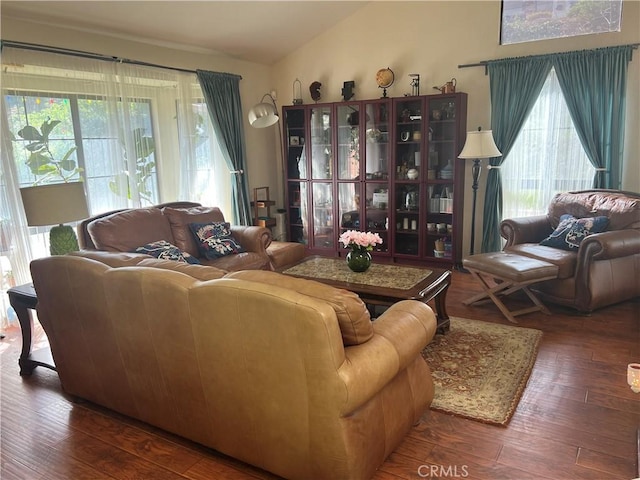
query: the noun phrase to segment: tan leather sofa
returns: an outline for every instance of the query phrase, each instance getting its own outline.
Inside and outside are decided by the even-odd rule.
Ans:
[[[271,269],[271,262],[267,251],[272,239],[271,231],[267,228],[255,226],[231,226],[232,234],[246,251],[242,253],[228,255],[215,259],[207,259],[200,254],[188,224],[194,223],[225,222],[224,216],[217,207],[205,207],[195,202],[173,202],[151,207],[120,210],[105,213],[83,220],[78,226],[79,245],[82,250],[99,250],[111,252],[132,252],[138,247],[160,240],[164,240],[195,257],[203,264],[230,271],[246,269]]]
[[[571,307],[583,312],[590,312],[596,309],[640,296],[640,194],[613,190],[587,190],[583,191],[558,193],[551,202],[546,215],[509,219],[501,221],[501,234],[506,240],[505,251],[549,262],[559,267],[558,278],[536,284],[532,288],[546,301]],[[558,225],[562,214],[570,214],[577,218],[608,216],[609,222],[606,231],[589,235],[582,242],[577,251],[569,251],[538,244],[550,235]]]
[[[365,305],[351,292],[269,271],[245,271],[228,274],[219,270],[212,280],[197,280],[202,273],[210,276],[218,269],[148,258],[144,260],[149,266],[125,266],[115,268],[81,256],[65,255],[34,260],[30,265],[38,302],[38,317],[48,337],[62,386],[66,392],[212,448],[288,479],[313,480],[368,479],[401,441],[429,405],[435,393],[430,371],[420,353],[435,334],[436,322],[432,309],[418,301],[400,301],[372,323]],[[131,261],[131,254],[118,254],[124,265]]]

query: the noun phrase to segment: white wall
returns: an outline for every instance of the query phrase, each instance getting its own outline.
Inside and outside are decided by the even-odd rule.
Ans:
[[[455,77],[458,91],[468,92],[468,130],[490,127],[489,79],[482,67],[460,69],[457,65],[502,58],[587,49],[640,42],[640,2],[624,0],[622,33],[610,33],[506,46],[499,46],[500,16],[500,0],[482,1],[373,2],[305,45],[275,65],[274,71],[278,92],[286,92],[289,105],[291,102],[292,83],[296,77],[301,80],[304,103],[312,103],[308,88],[312,81],[321,81],[322,101],[340,101],[343,81],[355,80],[355,99],[378,98],[382,92],[375,84],[375,74],[379,68],[390,67],[395,73],[395,83],[388,91],[389,96],[402,96],[411,90],[409,73],[420,73],[421,94],[438,93],[431,88]],[[638,113],[640,109],[640,50],[636,50],[629,66],[629,82],[627,102],[627,130],[625,152],[624,190],[640,191],[640,127]],[[469,232],[471,220],[471,168],[466,168],[465,232]],[[486,175],[486,169],[481,175],[478,198],[477,219],[481,217]],[[482,238],[481,221],[477,221],[476,243]],[[469,237],[466,233],[463,251],[467,252]]]

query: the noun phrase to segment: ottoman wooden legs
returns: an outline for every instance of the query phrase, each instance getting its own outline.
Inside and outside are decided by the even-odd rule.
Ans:
[[[548,310],[527,286],[534,283],[557,278],[558,272],[558,267],[550,263],[515,254],[504,252],[495,252],[483,254],[473,255],[463,260],[463,265],[479,282],[483,288],[483,292],[473,296],[463,302],[464,305],[470,305],[482,301],[492,301],[510,322],[517,323],[514,317],[539,310],[546,314],[551,314]],[[515,311],[510,311],[500,298],[521,290],[524,292],[534,304],[533,306]]]

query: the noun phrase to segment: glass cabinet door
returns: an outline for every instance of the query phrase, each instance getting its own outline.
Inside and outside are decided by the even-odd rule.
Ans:
[[[284,109],[284,126],[283,137],[284,153],[286,172],[286,204],[288,212],[288,240],[306,244],[309,242],[308,229],[307,189],[305,181],[308,177],[307,158],[305,140],[305,110],[301,108]]]
[[[389,189],[387,183],[366,182],[365,187],[365,217],[366,223],[363,225],[362,230],[378,233],[384,243],[374,246],[374,251],[379,252],[389,252],[390,245],[389,240]]]
[[[423,193],[420,187],[422,178],[422,162],[424,121],[423,110],[424,103],[422,97],[411,97],[396,101],[395,110],[396,130],[394,142],[395,150],[394,195],[395,217],[395,228],[394,249],[396,254],[404,255],[417,256],[421,254],[420,241],[423,230],[420,211]]]
[[[312,248],[325,249],[334,249],[336,245],[336,231],[334,227],[333,210],[333,184],[329,182],[312,182],[312,188],[313,237]]]
[[[390,129],[389,122],[391,103],[387,100],[381,100],[364,103],[365,122],[364,129],[364,149],[365,161],[363,166],[364,170],[364,200],[363,204],[365,221],[360,230],[375,232],[379,234],[383,241],[382,245],[376,245],[374,252],[390,252],[389,223],[390,212],[389,190],[389,159],[391,155],[389,136]]]
[[[319,106],[311,108],[310,123],[310,127],[311,139],[310,144],[311,166],[311,179],[315,180],[320,179],[331,179],[333,174],[332,155],[332,141],[331,106]]]
[[[428,106],[429,123],[428,136],[428,177],[427,232],[428,238],[426,255],[441,258],[451,259],[452,255],[453,220],[455,187],[458,139],[456,138],[457,132],[457,105],[455,97],[437,96],[430,99]]]
[[[307,178],[305,147],[305,126],[304,109],[291,109],[284,112],[284,137],[286,166],[286,170],[287,179],[291,180]]]
[[[397,121],[396,125],[395,178],[398,181],[419,181],[422,162],[422,147],[423,117],[422,113],[423,103],[420,98],[410,99],[397,102],[396,109]]]
[[[360,184],[356,182],[344,182],[338,184],[338,210],[340,225],[340,233],[349,230],[361,230],[360,203],[361,194],[360,193]]]
[[[307,182],[290,182],[288,184],[288,193],[287,191],[289,211],[288,215],[289,225],[289,241],[308,244],[308,221]]]
[[[340,180],[351,180],[358,179],[360,174],[360,110],[359,104],[341,104],[336,108],[338,137],[337,150],[337,178]]]

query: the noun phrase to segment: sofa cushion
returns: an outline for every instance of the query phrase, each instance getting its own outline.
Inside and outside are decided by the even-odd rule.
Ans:
[[[135,249],[135,253],[143,253],[159,259],[170,260],[184,263],[195,264],[199,264],[198,259],[186,252],[181,251],[179,248],[165,240],[159,240],[157,241],[148,243]]]
[[[192,223],[188,225],[193,233],[200,255],[208,259],[216,259],[227,255],[241,253],[245,251],[243,247],[233,236],[230,229],[230,224],[226,222],[214,222],[210,223]]]
[[[577,264],[578,255],[576,251],[570,251],[541,245],[534,243],[523,243],[506,247],[504,251],[517,254],[547,262],[558,266],[558,279],[573,278]]]
[[[202,257],[199,259],[202,265],[212,266],[231,272],[241,270],[270,270],[270,261],[268,257],[254,252],[245,252],[212,259],[207,259]]]
[[[190,264],[168,260],[153,258],[147,258],[139,263],[137,266],[141,266],[175,271],[186,274],[196,279],[203,281],[218,279],[223,277],[228,271],[220,269],[214,267],[195,264]]]
[[[70,252],[69,255],[83,257],[98,261],[114,268],[128,266],[134,266],[138,264],[142,261],[150,257],[146,254],[127,252],[108,252],[97,250],[79,250],[81,251]]]
[[[600,216],[605,216],[609,218],[609,230],[617,230],[631,228],[640,228],[640,198],[637,198],[637,194],[631,194],[621,191],[598,191],[590,190],[588,191],[558,193],[549,204],[548,215],[553,226],[558,225],[560,216],[564,214],[570,214],[577,218]]]
[[[569,214],[565,214],[560,217],[560,222],[554,231],[546,238],[539,243],[542,245],[572,251],[577,251],[583,239],[592,234],[601,232],[607,229],[609,222],[608,217],[604,216],[577,218]]]
[[[173,242],[171,229],[167,219],[160,210],[154,207],[127,210],[96,219],[88,224],[87,229],[97,249],[109,251],[131,252],[138,247],[161,239]]]
[[[270,284],[290,289],[302,294],[325,301],[333,307],[337,317],[343,340],[344,345],[357,345],[365,342],[373,337],[373,328],[369,312],[364,304],[357,294],[343,289],[339,289],[316,281],[297,278],[271,271],[245,270],[230,273],[224,278],[233,278]]]
[[[172,234],[174,244],[183,251],[195,256],[199,256],[199,249],[192,233],[189,227],[189,223],[200,223],[225,222],[224,216],[218,207],[208,207],[200,206],[202,207],[182,208],[178,208],[166,207],[161,210],[168,220]]]

